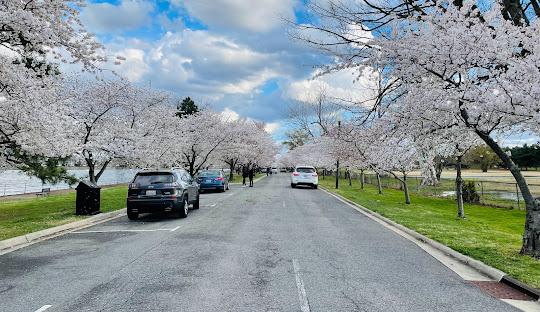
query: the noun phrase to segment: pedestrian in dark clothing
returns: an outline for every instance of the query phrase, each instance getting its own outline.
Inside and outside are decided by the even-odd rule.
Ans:
[[[245,187],[246,183],[246,178],[248,177],[249,173],[247,168],[245,167],[247,166],[243,166],[242,169],[242,171],[243,183],[242,183]]]
[[[251,187],[253,187],[253,181],[255,173],[255,171],[253,167],[251,168],[250,168],[248,173],[249,179],[250,188]]]
[[[266,169],[266,176],[269,176],[270,172],[270,168],[268,166]]]

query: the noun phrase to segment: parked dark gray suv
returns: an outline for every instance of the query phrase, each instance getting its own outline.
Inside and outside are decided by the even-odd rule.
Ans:
[[[173,169],[169,170],[145,170],[138,172],[129,187],[127,201],[127,215],[130,220],[136,220],[140,213],[165,212],[170,212],[177,213],[179,217],[183,218],[187,217],[189,210],[188,204],[192,204],[193,209],[199,209],[199,186],[189,173],[183,169]]]

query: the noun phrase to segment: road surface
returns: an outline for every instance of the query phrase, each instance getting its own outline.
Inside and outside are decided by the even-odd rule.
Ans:
[[[361,214],[320,190],[304,189],[291,189],[286,174],[261,179],[254,188],[234,186],[226,193],[202,194],[201,210],[191,211],[187,219],[149,215],[134,223],[123,217],[37,244],[0,256],[0,311],[300,311],[517,311],[509,305],[490,296],[468,283],[414,244]]]

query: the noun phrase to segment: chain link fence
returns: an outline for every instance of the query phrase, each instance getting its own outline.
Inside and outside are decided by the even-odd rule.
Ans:
[[[469,191],[475,192],[478,196],[478,203],[491,206],[505,208],[520,209],[525,210],[524,200],[517,184],[513,182],[491,181],[485,180],[464,178],[464,185],[469,184]],[[407,178],[409,191],[420,195],[445,198],[456,199],[455,184],[455,179],[442,178],[438,184],[434,186],[422,185],[423,178],[419,176],[411,176]],[[396,179],[391,175],[380,175],[380,179],[382,187],[388,189],[395,189],[402,190],[402,183]],[[377,178],[375,174],[371,173],[364,173],[364,183],[377,186]],[[530,189],[534,197],[540,196],[540,183],[529,183]],[[360,174],[356,172],[351,172],[351,178],[355,185],[359,185]],[[340,178],[348,178],[347,172],[340,172]],[[326,178],[332,178],[332,171],[326,173]]]

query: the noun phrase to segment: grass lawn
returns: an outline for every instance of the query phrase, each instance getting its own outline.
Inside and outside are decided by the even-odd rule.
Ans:
[[[76,194],[74,190],[70,191],[50,194],[49,197],[9,199],[0,201],[0,240],[6,239],[60,225],[86,218],[85,216],[75,216],[75,202]],[[127,186],[102,187],[101,194],[101,212],[108,212],[120,209],[125,207],[127,191]]]
[[[334,190],[335,180],[326,178],[319,180],[320,185],[392,220],[446,245],[453,249],[501,270],[522,281],[540,289],[540,261],[528,256],[519,255],[521,245],[525,216],[525,211],[495,208],[479,205],[465,205],[466,220],[456,219],[457,209],[455,201],[450,199],[429,197],[418,194],[411,194],[411,205],[404,204],[404,196],[401,191],[392,189],[383,189],[383,195],[379,195],[374,185],[366,185],[365,190],[360,190],[358,181],[353,181],[352,188],[344,179],[340,184],[340,190]]]

